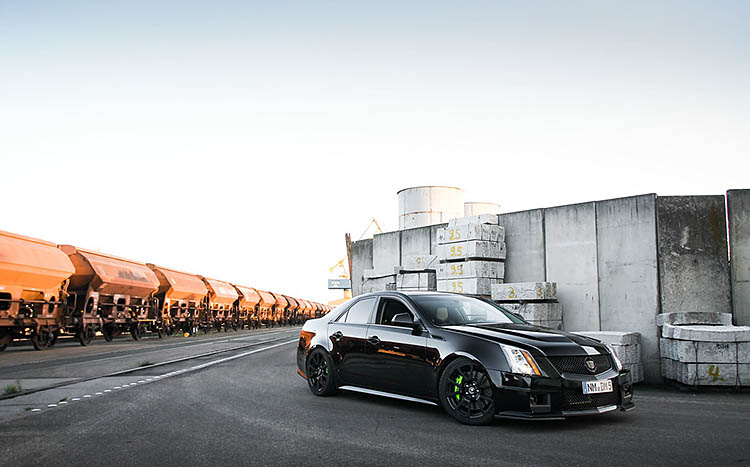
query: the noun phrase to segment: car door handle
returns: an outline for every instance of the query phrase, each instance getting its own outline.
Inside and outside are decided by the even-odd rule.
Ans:
[[[378,345],[380,344],[380,340],[377,336],[373,336],[367,339],[367,341],[372,345]]]
[[[343,337],[343,333],[340,331],[336,331],[332,336],[333,339],[338,340],[342,338]]]

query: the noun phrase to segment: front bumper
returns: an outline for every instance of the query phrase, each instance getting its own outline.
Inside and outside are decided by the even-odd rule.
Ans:
[[[596,376],[592,376],[565,374],[559,378],[521,376],[505,372],[490,370],[489,375],[494,387],[496,415],[501,417],[529,419],[562,419],[573,416],[590,415],[610,412],[618,410],[628,411],[636,407],[633,402],[633,387],[629,370],[618,372],[612,370]],[[613,392],[587,395],[583,394],[582,385],[583,381],[602,380],[612,380]]]

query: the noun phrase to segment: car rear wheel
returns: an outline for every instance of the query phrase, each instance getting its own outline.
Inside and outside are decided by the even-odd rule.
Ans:
[[[474,425],[481,425],[488,424],[494,417],[495,409],[492,386],[486,371],[481,365],[467,358],[459,358],[449,364],[441,376],[439,392],[441,404],[447,413],[463,424]]]
[[[333,363],[327,353],[321,349],[315,349],[308,355],[306,366],[306,371],[308,384],[312,393],[317,396],[328,396],[332,395],[336,392],[336,388],[334,380],[334,372]]]

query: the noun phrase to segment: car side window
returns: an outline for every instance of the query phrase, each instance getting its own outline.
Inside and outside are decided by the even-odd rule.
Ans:
[[[385,298],[381,300],[376,319],[376,324],[389,325],[396,325],[391,322],[394,316],[404,313],[408,314],[412,319],[414,318],[413,314],[405,304],[398,300],[394,299]]]
[[[353,305],[346,314],[345,321],[346,323],[361,324],[367,324],[375,304],[375,298],[368,298],[360,301]]]

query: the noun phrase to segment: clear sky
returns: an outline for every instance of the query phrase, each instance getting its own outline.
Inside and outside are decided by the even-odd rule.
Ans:
[[[0,1],[0,184],[3,190],[0,229],[107,252],[261,288],[322,301],[339,297],[325,288],[329,267],[344,255],[344,232],[358,236],[373,216],[389,231],[398,228],[396,190],[414,185],[450,185],[464,187],[467,201],[492,201],[511,211],[653,192],[660,194],[720,194],[729,188],[750,188],[750,1],[659,1],[489,2],[153,1]]]

